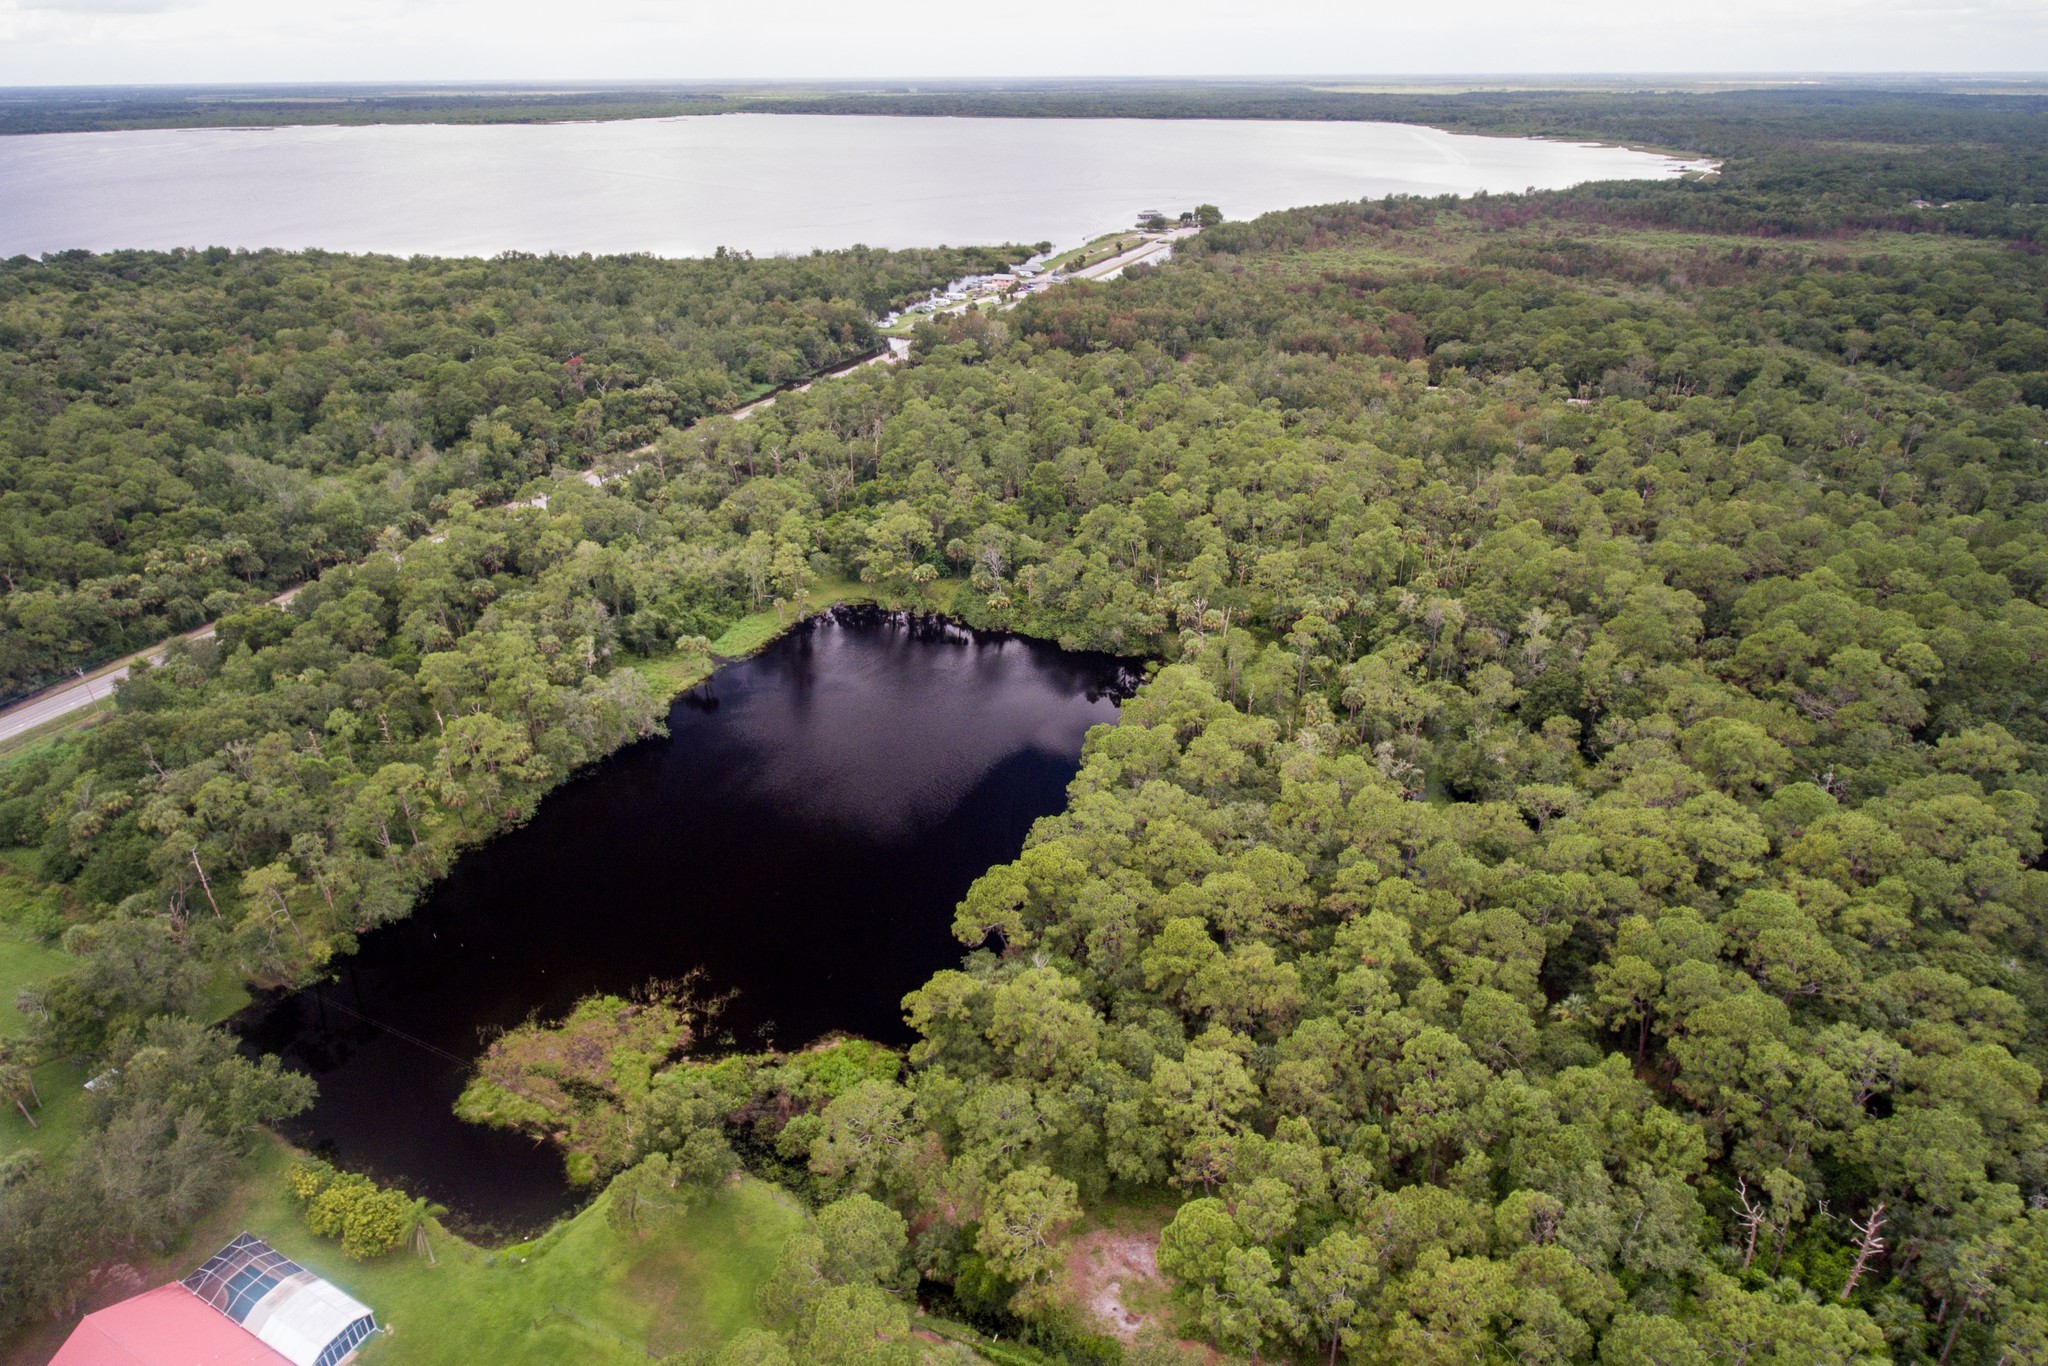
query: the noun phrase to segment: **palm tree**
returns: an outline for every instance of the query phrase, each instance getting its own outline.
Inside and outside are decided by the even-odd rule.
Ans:
[[[430,1243],[428,1229],[430,1222],[448,1213],[447,1208],[430,1202],[427,1198],[420,1198],[413,1201],[408,1209],[406,1217],[407,1228],[400,1241],[410,1240],[414,1253],[425,1257],[431,1265],[439,1265]]]
[[[0,1093],[13,1101],[32,1128],[40,1127],[28,1108],[24,1097],[33,1098],[38,1109],[43,1106],[34,1083],[32,1072],[13,1044],[0,1043]]]

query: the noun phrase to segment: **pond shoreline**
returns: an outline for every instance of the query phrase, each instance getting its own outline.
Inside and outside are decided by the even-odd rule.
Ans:
[[[966,952],[950,933],[955,908],[976,876],[1016,855],[1036,819],[1062,810],[1087,730],[1115,720],[1119,703],[1143,680],[1139,664],[870,603],[842,603],[784,624],[744,659],[723,661],[696,679],[675,675],[668,736],[631,744],[552,789],[523,825],[466,850],[409,916],[368,933],[325,980],[301,992],[273,991],[231,1021],[247,1048],[279,1055],[320,1084],[315,1110],[284,1133],[345,1165],[458,1210],[451,1223],[474,1230],[529,1231],[572,1211],[589,1193],[565,1187],[560,1156],[516,1135],[459,1123],[451,1107],[489,1038],[528,1019],[553,1020],[590,993],[621,993],[703,969],[707,993],[733,996],[709,1044],[714,1051],[790,1050],[835,1032],[898,1047],[909,1041],[899,1000]]]

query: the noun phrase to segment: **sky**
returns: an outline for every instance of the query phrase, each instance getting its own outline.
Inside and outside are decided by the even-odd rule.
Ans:
[[[522,0],[0,0],[0,85],[350,81],[470,81],[1175,75],[1937,72],[2048,71],[2048,3],[2043,0],[1348,0],[1046,0],[1023,6],[964,0]]]

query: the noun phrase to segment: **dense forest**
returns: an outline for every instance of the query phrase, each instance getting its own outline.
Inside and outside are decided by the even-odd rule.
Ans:
[[[440,526],[393,521],[364,556],[331,558],[286,611],[252,605],[126,686],[103,724],[0,768],[0,845],[28,846],[71,908],[44,924],[78,966],[31,996],[38,1050],[119,1068],[84,1156],[0,1176],[0,1314],[60,1310],[95,1260],[173,1234],[252,1128],[306,1103],[300,1086],[192,1023],[209,972],[305,981],[578,766],[661,723],[661,671],[747,612],[798,610],[825,578],[989,626],[1156,659],[1152,679],[1088,745],[1068,804],[959,906],[963,959],[903,1002],[918,1041],[903,1059],[858,1042],[796,1055],[696,1056],[689,999],[598,1000],[497,1041],[462,1113],[551,1139],[622,1221],[745,1166],[811,1201],[816,1230],[788,1240],[761,1297],[766,1320],[717,1362],[915,1362],[910,1289],[1072,1360],[1199,1360],[1172,1341],[1103,1339],[1059,1294],[1064,1234],[1109,1203],[1169,1202],[1157,1249],[1173,1327],[1238,1359],[1456,1363],[2013,1363],[2048,1360],[2048,984],[2042,806],[2048,790],[2048,265],[2039,253],[2041,112],[2027,101],[1890,98],[1841,121],[1763,96],[1677,142],[1728,156],[1718,181],[1327,206],[1210,228],[1167,265],[921,330],[912,366],[860,370],[753,416],[597,439],[448,482]],[[198,261],[135,257],[51,262],[93,296],[139,268],[181,281]],[[266,342],[187,362],[244,368],[252,404],[285,381]],[[288,274],[386,270],[328,258],[257,258]],[[1630,137],[1636,115],[1592,103],[1574,126]],[[598,488],[565,467],[648,444]],[[563,358],[533,343],[535,382],[559,386]],[[469,441],[484,406],[435,430]]]
[[[490,504],[558,464],[577,466],[876,348],[873,316],[953,278],[1024,254],[951,250],[888,252],[861,249],[771,260],[727,252],[707,261],[507,255],[489,261],[258,252],[72,253],[0,262],[0,550],[0,698],[157,640],[367,552],[384,527],[416,530],[456,498]]]

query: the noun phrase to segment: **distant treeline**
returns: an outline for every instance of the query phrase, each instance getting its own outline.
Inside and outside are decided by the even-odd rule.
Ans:
[[[412,123],[483,124],[628,119],[729,112],[735,107],[723,93],[636,89],[590,90],[563,93],[498,89],[463,92],[410,87],[344,86],[266,87],[96,87],[0,90],[0,135],[154,128],[207,127],[266,127],[333,124]]]
[[[887,87],[683,85],[556,90],[432,88],[415,86],[111,87],[0,90],[0,135],[141,128],[389,123],[514,123],[683,116],[735,112],[1027,118],[1219,118],[1422,122],[1497,134],[1622,138],[1725,156],[1843,139],[1868,146],[1888,142],[1899,152],[1965,133],[2008,146],[2041,142],[2009,119],[2014,112],[2048,114],[2048,93],[1987,95],[1911,81],[1874,85],[1827,83],[1761,90],[1607,90],[1580,88],[1454,91],[1350,89],[1301,83],[1044,81],[999,84],[923,83]]]

